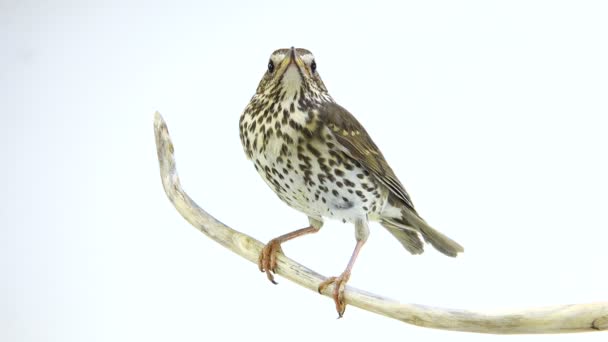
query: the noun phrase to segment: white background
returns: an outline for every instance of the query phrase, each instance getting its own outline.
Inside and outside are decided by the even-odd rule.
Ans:
[[[244,156],[238,136],[238,117],[254,92],[273,49],[295,45],[315,52],[319,71],[334,98],[362,121],[412,196],[418,210],[431,224],[465,246],[465,254],[453,260],[430,249],[423,256],[411,256],[376,223],[355,267],[350,285],[406,302],[465,309],[501,309],[607,300],[608,278],[606,270],[608,143],[608,9],[604,1],[430,1],[389,3],[269,2],[166,2],[42,2],[0,1],[1,202],[0,213],[0,341],[179,341],[252,340],[428,341],[432,339],[474,341],[606,341],[607,333],[541,336],[492,336],[423,329],[349,307],[344,319],[337,320],[332,301],[279,278],[279,286],[272,286],[255,267],[197,232],[178,215],[162,192],[151,125],[155,109],[164,114],[175,144],[177,161],[184,188],[203,207],[224,222],[263,241],[307,224],[305,216],[287,207],[269,190]],[[343,271],[354,244],[353,227],[332,220],[319,234],[285,244],[286,254],[327,276]]]

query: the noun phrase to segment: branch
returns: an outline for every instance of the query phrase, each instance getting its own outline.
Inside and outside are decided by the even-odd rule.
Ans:
[[[556,306],[496,313],[440,308],[414,304],[403,304],[387,298],[347,286],[345,290],[345,300],[347,304],[408,323],[424,327],[458,331],[498,334],[564,333],[608,330],[608,302]],[[225,225],[200,208],[182,189],[175,165],[174,150],[166,124],[158,111],[155,115],[154,125],[158,157],[162,182],[167,196],[181,215],[197,229],[225,247],[256,264],[258,256],[264,244],[257,240]],[[278,260],[277,274],[315,292],[325,277],[279,253]],[[331,296],[332,285],[323,291],[325,296]]]

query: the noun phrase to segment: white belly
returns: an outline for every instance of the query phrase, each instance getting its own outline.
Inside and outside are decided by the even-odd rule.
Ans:
[[[343,164],[328,166],[325,158],[316,158],[312,155],[306,154],[309,159],[302,159],[298,152],[298,147],[293,144],[286,155],[281,156],[281,149],[284,144],[284,139],[275,136],[267,140],[266,149],[255,153],[252,159],[256,160],[256,168],[262,177],[284,202],[311,217],[318,219],[325,217],[354,223],[358,220],[379,213],[384,205],[383,196],[379,198],[366,194],[361,185],[374,183],[356,166],[351,170],[346,169]],[[327,145],[319,141],[308,141],[323,156],[329,155]],[[300,151],[306,150],[303,146]]]

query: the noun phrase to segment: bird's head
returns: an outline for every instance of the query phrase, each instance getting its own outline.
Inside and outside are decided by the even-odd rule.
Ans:
[[[269,95],[274,94],[286,94],[282,96],[293,96],[298,92],[302,95],[306,94],[323,95],[327,95],[327,90],[318,73],[315,59],[312,53],[305,49],[291,47],[290,49],[278,49],[272,53],[268,62],[267,69],[257,89],[257,93]]]

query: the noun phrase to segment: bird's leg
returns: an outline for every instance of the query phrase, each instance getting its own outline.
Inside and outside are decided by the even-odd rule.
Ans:
[[[333,294],[333,298],[335,303],[336,309],[341,319],[345,311],[346,305],[344,299],[344,288],[350,277],[352,268],[356,259],[361,248],[365,242],[364,240],[358,240],[350,260],[345,270],[340,276],[336,277],[329,277],[317,287],[320,294],[328,285],[334,284]]]
[[[269,241],[263,248],[259,255],[258,264],[260,271],[266,273],[267,277],[273,284],[278,284],[274,279],[274,275],[277,263],[276,255],[280,252],[282,253],[281,245],[282,243],[300,236],[318,232],[322,226],[323,222],[319,220],[309,217],[310,226],[280,236]]]
[[[344,299],[344,288],[350,277],[353,266],[362,247],[365,243],[369,234],[369,229],[367,224],[367,220],[360,220],[355,223],[356,233],[356,238],[357,242],[347,266],[343,273],[337,277],[331,277],[322,282],[318,287],[318,292],[321,293],[328,286],[332,284],[334,285],[333,293],[333,297],[339,317],[340,318],[343,316],[346,306]]]

